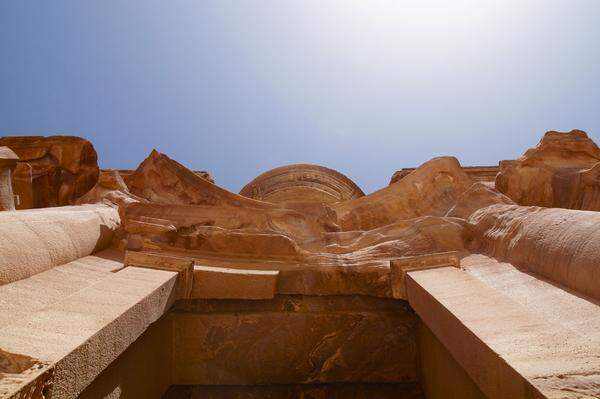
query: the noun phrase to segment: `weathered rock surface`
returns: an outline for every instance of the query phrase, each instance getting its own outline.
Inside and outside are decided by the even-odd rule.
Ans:
[[[358,198],[365,195],[357,185],[344,175],[334,170],[317,165],[303,164],[295,164],[276,168],[262,174],[242,188],[240,195],[258,200],[275,203],[301,203],[305,202],[332,203]]]
[[[386,225],[397,221],[426,215],[437,216],[444,216],[463,193],[474,183],[461,168],[457,159],[453,157],[439,157],[428,161],[396,183],[364,197],[332,205],[338,217],[338,223],[343,230],[368,230]]]
[[[600,181],[598,177],[599,170],[597,165],[600,160],[600,149],[583,131],[575,130],[567,133],[556,132],[552,131],[546,133],[535,148],[528,149],[523,156],[516,161],[500,161],[500,171],[496,179],[496,188],[521,205],[533,205],[537,206],[592,210],[600,210]]]
[[[397,257],[449,251],[464,251],[469,232],[463,219],[479,208],[491,204],[513,202],[491,188],[471,180],[454,157],[437,158],[424,164],[404,179],[371,195],[328,204],[307,201],[272,203],[245,198],[208,183],[183,166],[154,150],[129,179],[130,191],[148,201],[124,203],[120,211],[126,232],[129,249],[168,253],[190,257],[207,266],[280,271],[279,293],[325,294],[364,294],[390,297],[389,260]]]
[[[143,202],[147,202],[146,200],[131,193],[129,189],[118,171],[112,170],[103,170],[100,174],[98,181],[94,187],[84,195],[75,201],[75,204],[90,204],[102,202],[122,207],[130,203]]]
[[[123,179],[120,171],[104,171],[93,189],[79,199],[77,203],[102,202],[118,206],[129,249],[184,255],[208,266],[281,271],[278,287],[279,293],[326,294],[364,294],[390,297],[389,260],[399,257],[449,251],[463,251],[470,238],[464,219],[479,208],[496,203],[512,203],[509,199],[481,183],[474,184],[454,157],[437,158],[427,162],[396,183],[368,196],[346,177],[329,169],[311,165],[298,165],[279,168],[261,175],[246,187],[242,192],[271,202],[248,198],[224,190],[163,154],[153,151],[134,172]]]
[[[493,205],[476,211],[468,220],[473,230],[475,239],[473,249],[511,263],[517,266],[584,294],[600,300],[600,212],[570,210],[555,208],[526,207],[514,205]]]
[[[446,214],[446,216],[466,219],[477,210],[494,204],[516,204],[511,199],[491,187],[480,182],[476,182],[469,189],[462,193],[455,203]]]
[[[89,141],[79,137],[69,136],[25,136],[21,137],[0,137],[0,146],[9,146],[19,157],[18,165],[13,174],[13,186],[15,194],[19,196],[19,209],[40,208],[45,207],[69,205],[89,191],[97,182],[99,174],[96,152]]]
[[[227,191],[219,187],[163,154],[153,149],[151,153],[127,179],[128,187],[132,193],[151,202],[167,204],[203,205],[230,205],[234,206],[253,201]],[[255,206],[260,206],[261,202],[256,202]]]
[[[215,184],[215,181],[212,175],[207,171],[201,170],[203,171],[194,171],[195,174],[208,181],[213,184]]]
[[[570,170],[562,170],[556,173],[552,181],[553,188],[555,199],[553,206],[574,209],[589,210],[600,211],[600,163],[596,163],[595,165],[588,169],[574,171]]]
[[[126,184],[129,184],[130,179],[135,170],[123,169],[101,169],[101,173],[105,171],[110,172],[114,170],[118,172],[118,173],[122,178]],[[208,171],[200,170],[196,170],[192,172],[202,178],[208,181],[213,184],[215,184],[215,181],[212,175]]]
[[[416,352],[415,331],[416,319],[404,303],[381,299],[354,297],[320,297],[280,296],[270,301],[188,301],[177,303],[173,318],[174,345],[173,362],[175,384],[244,385],[337,382],[416,382]],[[293,365],[284,368],[277,365]]]
[[[462,166],[462,170],[474,181],[493,186],[497,174],[499,170],[499,166]],[[395,183],[414,171],[417,168],[404,168],[394,172],[390,180],[390,185]]]
[[[305,217],[296,211],[271,207],[260,209],[246,207],[214,206],[166,205],[153,203],[137,203],[127,205],[122,211],[125,228],[129,233],[142,234],[153,241],[167,243],[184,249],[212,252],[225,251],[230,254],[250,253],[257,257],[288,257],[297,257],[299,250],[298,245],[291,237],[303,240],[309,240],[323,231],[317,222]],[[143,230],[138,222],[145,222],[173,226],[175,230],[164,230],[166,235],[155,229]],[[132,231],[132,223],[137,230]],[[174,235],[167,232],[174,231]]]
[[[55,363],[59,383],[54,389],[58,397],[75,397],[129,346],[142,332],[177,300],[175,309],[164,321],[163,347],[155,361],[169,369],[158,386],[211,384],[216,390],[194,388],[192,395],[240,394],[231,384],[288,384],[271,392],[263,387],[247,391],[245,395],[314,395],[333,398],[340,392],[321,384],[352,383],[364,397],[393,394],[365,388],[361,384],[414,384],[417,380],[416,316],[405,302],[388,298],[408,299],[455,361],[446,366],[465,369],[461,376],[477,398],[482,397],[469,377],[490,396],[527,397],[540,392],[560,392],[562,386],[587,394],[598,389],[594,302],[589,297],[600,300],[600,215],[595,212],[515,205],[515,201],[594,209],[599,199],[600,149],[581,131],[566,134],[551,132],[519,160],[505,163],[498,180],[506,195],[487,184],[494,168],[466,170],[452,157],[436,158],[407,173],[399,173],[391,185],[366,197],[349,179],[330,169],[309,165],[293,165],[269,171],[254,180],[238,195],[218,187],[202,175],[155,151],[130,176],[118,171],[104,171],[91,191],[68,201],[106,204],[0,214],[0,308],[4,308],[0,356],[0,374],[20,369],[2,349]],[[59,171],[80,162],[55,149],[38,148],[35,139],[21,150],[25,157]],[[106,245],[120,225],[119,249],[129,248],[124,262],[80,258]],[[31,162],[17,164],[15,175],[32,170]],[[485,253],[518,266],[499,263],[468,251]],[[574,297],[551,305],[539,302],[564,295]],[[453,381],[430,374],[429,386]],[[437,363],[439,350],[420,357]],[[421,372],[433,373],[430,362]],[[445,389],[433,390],[444,398]],[[46,281],[53,290],[43,292]],[[96,397],[93,388],[86,395]]]
[[[191,240],[185,241],[185,237],[178,234],[175,226],[169,231],[162,232],[145,223],[142,230],[132,230],[128,226],[130,242],[133,234],[141,236],[141,243],[137,250],[158,251],[196,259],[201,264],[242,269],[280,270],[278,293],[312,295],[359,294],[379,296],[391,296],[389,277],[389,260],[397,257],[454,250],[464,251],[467,232],[461,219],[437,217],[424,217],[395,224],[369,232],[330,233],[319,242],[311,242],[312,250],[302,248],[285,235],[252,233],[222,229],[217,236],[207,230],[197,230]],[[136,204],[134,210],[141,206],[146,209],[149,204]]]
[[[190,237],[196,230],[221,236],[221,229],[234,230],[242,230],[256,234],[276,234],[310,239],[325,231],[340,230],[334,221],[335,215],[325,204],[308,204],[300,205],[296,208],[287,208],[279,205],[251,199],[232,193],[206,181],[175,161],[154,150],[129,179],[129,188],[132,193],[148,200],[151,204],[132,204],[124,208],[126,229],[128,221],[146,217],[157,219],[170,220],[177,228],[185,227],[179,232]],[[305,207],[310,207],[311,212],[304,214]]]

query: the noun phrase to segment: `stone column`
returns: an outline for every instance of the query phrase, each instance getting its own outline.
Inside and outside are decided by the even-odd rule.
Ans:
[[[0,211],[15,210],[15,206],[11,180],[11,172],[15,168],[19,158],[9,147],[0,147]]]

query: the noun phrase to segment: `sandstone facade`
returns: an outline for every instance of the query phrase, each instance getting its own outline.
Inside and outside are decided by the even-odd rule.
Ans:
[[[549,132],[518,160],[501,162],[497,167],[462,167],[455,157],[439,157],[395,173],[389,186],[367,195],[346,176],[329,168],[304,164],[284,166],[259,175],[237,194],[221,188],[206,172],[195,172],[155,149],[134,171],[99,170],[91,142],[73,137],[0,138],[0,165],[0,217],[0,397],[12,398],[199,397],[348,398],[591,398],[600,396],[600,270],[598,181],[600,150],[583,131],[565,133]],[[45,209],[12,210],[12,189],[22,200],[20,207]]]

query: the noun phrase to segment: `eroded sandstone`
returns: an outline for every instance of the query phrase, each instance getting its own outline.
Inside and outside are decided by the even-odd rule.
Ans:
[[[496,179],[496,188],[519,204],[549,207],[556,207],[576,209],[599,210],[600,204],[597,199],[598,195],[598,181],[597,177],[598,169],[594,168],[600,161],[600,148],[589,138],[585,132],[577,130],[566,133],[550,131],[545,134],[536,147],[529,149],[517,161],[500,161],[500,170]]]
[[[89,141],[79,137],[69,136],[23,136],[21,137],[0,137],[0,146],[9,146],[20,158],[16,169],[13,174],[13,186],[15,194],[19,196],[19,209],[25,209],[69,205],[85,194],[96,184],[99,174],[96,151]]]
[[[498,259],[504,260],[596,299],[600,299],[600,270],[598,266],[600,262],[600,212],[570,210],[555,208],[527,207],[512,205],[493,205],[476,211],[469,219],[469,223],[474,232],[475,238],[473,250],[489,254]]]
[[[75,202],[73,207],[0,213],[0,306],[7,313],[0,318],[0,347],[48,362],[40,372],[53,374],[56,397],[128,396],[161,394],[172,384],[171,394],[207,395],[228,394],[245,399],[256,395],[337,395],[354,385],[357,395],[393,395],[397,392],[422,397],[420,382],[429,398],[444,398],[447,392],[468,393],[469,397],[557,397],[563,386],[570,390],[564,397],[589,397],[599,383],[595,357],[596,338],[594,318],[600,287],[598,235],[600,220],[597,212],[560,208],[597,209],[600,151],[584,132],[549,133],[519,160],[502,162],[495,187],[490,183],[495,167],[462,167],[455,157],[436,157],[417,168],[398,172],[389,186],[368,195],[342,173],[314,165],[289,165],[263,173],[236,194],[219,187],[207,174],[196,172],[155,150],[133,171],[103,170],[97,180],[91,179],[96,164],[94,148],[82,139],[32,137],[12,140],[20,160],[9,156],[14,176],[40,174],[34,179],[13,181],[15,189],[42,207]],[[7,363],[20,379],[11,385],[12,392],[39,385],[14,363]],[[152,388],[137,388],[126,365],[141,363]],[[564,317],[553,316],[550,303],[554,303]],[[110,255],[95,253],[111,243]],[[14,298],[20,298],[27,310],[20,309]],[[151,334],[138,339],[147,329]]]
[[[208,182],[164,154],[153,151],[128,179],[128,187],[124,187],[116,173],[106,175],[82,201],[108,201],[119,204],[124,229],[126,246],[131,250],[157,252],[188,257],[206,266],[280,271],[279,292],[289,294],[364,294],[390,297],[389,261],[395,258],[447,251],[464,251],[471,238],[464,219],[481,207],[497,203],[513,203],[509,199],[488,186],[473,182],[454,157],[437,158],[424,164],[399,182],[367,196],[354,194],[354,199],[324,203],[309,195],[303,200],[266,202],[237,195]],[[283,178],[273,171],[258,179],[252,184],[270,186],[273,193],[292,189],[297,182],[290,168],[283,168]],[[343,180],[348,193],[356,192],[355,186],[327,169],[308,169]],[[300,190],[307,190],[306,181],[300,179]]]
[[[100,173],[98,181],[94,187],[84,195],[79,198],[75,201],[75,204],[90,204],[102,202],[118,206],[124,206],[130,203],[142,202],[146,202],[146,200],[131,193],[128,187],[119,172],[114,170],[104,170]]]

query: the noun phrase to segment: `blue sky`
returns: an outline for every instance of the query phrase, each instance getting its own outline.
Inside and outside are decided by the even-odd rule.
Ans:
[[[259,173],[280,165],[301,162],[321,164],[344,172],[368,193],[386,185],[394,170],[418,165],[436,155],[456,155],[464,165],[495,164],[499,159],[513,159],[537,142],[545,130],[582,129],[599,142],[600,125],[600,2],[592,0],[550,1],[377,1],[278,0],[200,1],[47,1],[5,0],[0,3],[0,135],[69,134],[84,136],[94,142],[102,167],[134,168],[154,147],[191,168],[210,170],[219,184],[235,192]]]

